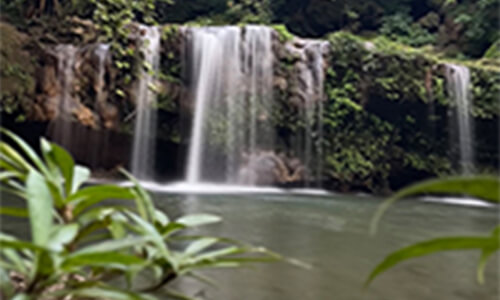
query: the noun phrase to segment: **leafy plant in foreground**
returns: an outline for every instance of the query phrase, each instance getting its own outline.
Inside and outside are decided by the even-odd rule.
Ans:
[[[4,141],[0,141],[0,180],[2,192],[11,194],[24,203],[23,207],[0,207],[0,214],[13,217],[28,218],[31,230],[31,241],[0,232],[0,298],[21,300],[94,299],[156,299],[152,294],[180,276],[190,276],[202,280],[206,280],[195,272],[200,269],[210,267],[214,268],[237,267],[246,262],[270,261],[277,260],[278,256],[262,248],[251,247],[228,239],[204,236],[192,236],[182,233],[184,229],[220,222],[220,217],[205,214],[189,215],[173,220],[156,208],[149,195],[129,173],[123,172],[135,185],[131,187],[104,185],[81,186],[89,179],[90,172],[87,168],[75,164],[70,154],[57,145],[41,139],[41,156],[15,134],[2,130],[20,152]],[[162,290],[175,300],[188,298],[170,290]],[[151,277],[149,285],[139,284],[135,279],[139,276]]]
[[[443,251],[458,250],[477,250],[481,251],[481,255],[477,270],[477,281],[482,284],[484,281],[484,272],[487,261],[490,257],[500,249],[500,224],[490,234],[483,236],[469,236],[447,237],[434,239],[418,243],[404,248],[390,254],[379,264],[375,268],[369,276],[365,284],[368,285],[380,274],[400,263],[409,259]],[[429,194],[448,195],[452,194],[459,195],[466,195],[482,199],[494,203],[500,203],[500,182],[498,178],[489,176],[478,176],[476,177],[458,177],[442,179],[435,179],[422,182],[401,190],[382,204],[372,219],[371,228],[372,233],[375,233],[379,222],[385,211],[395,202],[406,197],[424,194]]]

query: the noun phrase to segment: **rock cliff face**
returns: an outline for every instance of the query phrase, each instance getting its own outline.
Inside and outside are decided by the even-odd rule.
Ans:
[[[335,33],[323,42],[297,38],[277,26],[273,33],[274,73],[273,83],[275,110],[271,117],[278,136],[278,149],[284,156],[250,154],[247,165],[241,167],[250,181],[262,165],[274,165],[267,181],[277,184],[285,184],[313,179],[322,182],[325,187],[344,191],[357,190],[382,191],[399,187],[416,179],[453,173],[456,168],[458,151],[454,136],[455,125],[449,115],[455,105],[446,91],[446,83],[442,66],[444,62],[434,56],[379,39],[367,42],[345,33]],[[135,104],[133,82],[128,86],[121,86],[115,81],[119,70],[113,62],[112,54],[106,46],[90,42],[90,38],[81,38],[79,44],[55,44],[37,40],[5,23],[0,23],[2,42],[2,91],[0,97],[2,114],[12,120],[33,122],[37,121],[54,123],[64,118],[65,124],[77,124],[87,132],[100,132],[94,140],[88,138],[88,142],[101,143],[109,132],[120,135],[122,140],[132,134]],[[158,135],[170,157],[179,157],[179,162],[184,160],[188,141],[193,107],[189,80],[182,65],[189,57],[185,49],[186,31],[177,26],[167,25],[162,27],[161,72],[157,86],[158,94]],[[476,124],[474,148],[477,154],[476,164],[480,171],[498,171],[498,125],[500,106],[497,96],[500,91],[500,73],[498,69],[470,62],[473,101],[472,112]],[[309,137],[311,145],[310,162],[306,162],[294,148],[297,143],[304,143],[296,136]],[[157,166],[158,171],[170,168],[169,177],[183,178],[182,171],[171,162],[160,161]],[[128,164],[128,150],[120,150],[120,157],[113,160],[113,165]],[[302,170],[307,164],[323,166],[314,177]],[[316,117],[310,124],[305,117],[312,106]],[[118,88],[125,91],[125,98],[112,97]],[[129,147],[129,142],[123,142],[120,147]],[[83,152],[80,160],[89,161]],[[295,159],[293,168],[286,165]],[[93,162],[96,168],[102,167],[99,162]],[[112,168],[108,162],[104,168]]]

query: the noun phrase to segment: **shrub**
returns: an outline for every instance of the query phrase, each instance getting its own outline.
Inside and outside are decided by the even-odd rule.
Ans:
[[[112,185],[99,185],[83,186],[90,176],[90,171],[86,167],[75,164],[70,154],[57,145],[41,139],[41,156],[15,134],[2,129],[3,135],[11,140],[13,147],[4,141],[0,141],[0,181],[2,191],[25,201],[23,208],[1,206],[0,214],[15,217],[28,218],[31,230],[30,240],[0,232],[0,299],[62,299],[69,296],[78,299],[156,299],[151,294],[182,275],[200,278],[195,272],[202,268],[237,267],[246,262],[277,260],[278,256],[262,248],[257,248],[224,238],[186,235],[185,229],[220,222],[220,217],[205,214],[189,215],[173,220],[156,208],[149,195],[129,173],[122,171],[133,183],[132,188]],[[154,279],[149,286],[137,286],[136,276],[148,274]],[[176,292],[165,290],[173,299],[187,299]],[[121,285],[115,282],[127,282]]]

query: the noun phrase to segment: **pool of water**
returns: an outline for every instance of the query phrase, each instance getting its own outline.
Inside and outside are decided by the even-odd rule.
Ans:
[[[479,254],[473,251],[446,253],[416,259],[400,265],[377,278],[369,288],[363,290],[363,283],[370,272],[387,254],[399,248],[421,240],[449,235],[483,234],[490,231],[498,222],[498,208],[467,207],[410,200],[400,202],[392,207],[382,220],[378,234],[373,237],[369,235],[369,221],[381,200],[367,197],[275,195],[178,195],[155,194],[156,203],[163,209],[173,214],[206,212],[221,215],[225,222],[206,228],[204,232],[238,239],[268,248],[312,265],[312,269],[308,270],[284,263],[258,265],[239,270],[222,270],[206,272],[218,281],[218,288],[205,287],[189,280],[178,283],[178,288],[205,299],[230,300],[294,300],[367,299],[374,300],[499,299],[498,258],[494,258],[487,267],[487,282],[482,287],[476,283],[475,274]]]
[[[403,201],[393,206],[383,218],[376,236],[369,236],[369,222],[381,200],[371,197],[361,197],[330,195],[257,194],[235,195],[176,195],[169,193],[154,193],[154,199],[159,207],[173,217],[184,214],[205,212],[220,215],[225,220],[221,223],[208,226],[199,233],[229,237],[265,247],[289,257],[298,259],[311,265],[311,269],[302,268],[282,262],[269,264],[260,264],[238,269],[206,271],[217,283],[217,287],[206,286],[190,279],[179,280],[174,284],[176,288],[200,299],[221,300],[343,300],[358,299],[381,300],[417,300],[472,299],[493,300],[499,298],[499,259],[495,256],[489,263],[486,270],[486,283],[482,286],[476,283],[476,269],[479,253],[475,251],[451,252],[414,259],[398,266],[377,278],[368,289],[363,289],[363,283],[370,272],[387,254],[401,247],[426,239],[452,235],[486,234],[498,223],[499,212],[498,207],[462,206],[412,200]],[[4,230],[20,233],[27,232],[28,228],[4,219],[2,225]]]

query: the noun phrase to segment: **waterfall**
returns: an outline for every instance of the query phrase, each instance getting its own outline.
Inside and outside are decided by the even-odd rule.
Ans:
[[[156,113],[153,106],[156,100],[156,94],[153,90],[155,82],[155,75],[159,69],[160,59],[160,50],[161,34],[159,29],[155,27],[149,27],[140,25],[139,31],[144,32],[141,36],[140,42],[144,57],[145,68],[140,76],[135,92],[136,112],[131,168],[133,175],[140,179],[146,180],[151,179],[154,175],[153,169],[155,152],[156,128]]]
[[[446,74],[448,94],[451,96],[456,106],[456,116],[458,128],[458,140],[460,152],[460,166],[462,174],[466,175],[474,172],[474,155],[473,144],[474,140],[473,133],[473,120],[471,117],[471,102],[472,102],[470,90],[470,72],[468,67],[450,64],[446,64]]]
[[[97,70],[96,93],[96,100],[95,98],[96,107],[94,108],[98,109],[98,106],[103,104],[106,100],[106,95],[104,92],[105,83],[106,61],[108,58],[110,45],[106,44],[100,44],[95,48],[94,53],[97,58],[98,66]]]
[[[274,146],[273,129],[270,123],[270,114],[272,106],[272,94],[273,62],[271,29],[263,26],[247,26],[243,28],[232,26],[219,27],[188,28],[189,40],[188,47],[191,57],[190,79],[194,96],[194,120],[192,128],[188,158],[187,179],[188,183],[197,183],[205,181],[210,177],[210,181],[236,182],[240,163],[260,151],[272,150]],[[216,155],[222,151],[226,155]]]
[[[94,80],[95,99],[94,106],[94,111],[101,112],[106,109],[106,104],[107,94],[105,90],[106,82],[105,78],[106,72],[106,63],[110,56],[109,48],[110,49],[109,44],[99,44],[94,48],[93,54],[97,63],[97,70],[96,77]],[[100,164],[100,157],[102,157],[104,153],[107,153],[108,133],[106,130],[104,133],[100,133],[106,138],[101,139],[98,133],[92,133],[88,136],[89,144],[93,146],[89,153],[90,157],[90,165],[96,169]]]
[[[71,146],[72,139],[71,114],[73,109],[77,103],[73,98],[74,76],[76,58],[78,50],[75,46],[68,44],[63,44],[55,46],[54,53],[57,59],[57,69],[56,67],[57,80],[59,87],[58,93],[50,100],[57,112],[57,116],[49,128],[49,134],[54,141],[68,148]]]
[[[72,104],[72,96],[74,76],[74,70],[76,58],[77,50],[76,46],[70,45],[65,45],[58,45],[56,48],[56,52],[58,60],[57,72],[58,80],[60,84],[59,104],[59,108],[60,116],[64,118],[69,116],[71,114]]]
[[[321,188],[321,183],[323,175],[323,120],[325,95],[324,94],[324,85],[325,75],[324,64],[325,64],[323,56],[329,48],[329,43],[324,41],[319,41],[314,44],[313,49],[313,74],[315,89],[315,98],[317,118],[316,117],[317,126],[316,124],[317,132],[316,155],[316,160],[315,175],[317,183]]]
[[[305,40],[304,51],[304,64],[299,67],[297,71],[305,92],[303,97],[304,101],[302,115],[304,119],[305,129],[303,133],[303,145],[297,145],[304,150],[298,152],[302,152],[302,160],[306,169],[305,177],[306,185],[308,185],[315,180],[320,184],[323,170],[323,164],[322,157],[323,151],[322,147],[323,129],[323,121],[324,81],[324,62],[323,55],[329,44],[323,41]],[[312,163],[315,156],[316,162]]]

